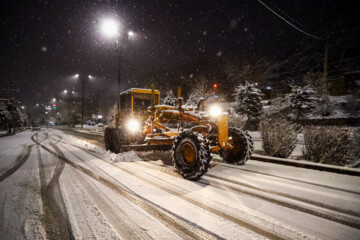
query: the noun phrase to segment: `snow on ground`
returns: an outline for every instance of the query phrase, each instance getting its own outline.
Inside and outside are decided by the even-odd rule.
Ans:
[[[352,105],[358,104],[358,102],[351,102],[351,95],[344,95],[342,96],[328,96],[328,102],[320,103],[317,106],[312,112],[305,115],[305,119],[325,119],[346,118],[360,118],[360,111],[352,109]],[[269,115],[273,115],[285,110],[287,108],[288,104],[284,98],[276,98],[268,101],[267,104],[270,102],[272,103],[263,107],[265,113]],[[287,110],[287,115],[295,119],[296,117],[296,113]]]
[[[17,158],[21,153],[25,153],[28,145],[32,144],[30,137],[34,134],[31,132],[27,131],[20,134],[17,134],[9,136],[1,137],[0,140],[0,175],[7,169],[13,165],[17,162]]]
[[[264,239],[268,238],[299,239],[357,239],[360,235],[360,178],[356,177],[255,161],[250,160],[243,166],[236,166],[217,162],[213,163],[207,174],[198,182],[185,180],[176,172],[174,167],[163,164],[169,161],[170,154],[155,152],[142,153],[132,152],[112,154],[98,146],[71,136],[59,130],[46,129],[39,132],[36,138],[43,147],[33,146],[27,160],[14,172],[0,181],[0,240],[9,237],[16,239],[44,239],[50,236],[72,236],[76,239],[220,239]],[[29,145],[35,144],[30,138],[34,133],[27,131],[15,135],[19,138],[8,137],[8,141],[0,137],[1,151],[8,151],[6,156],[0,161],[15,162],[21,147],[11,148],[15,143]],[[4,164],[6,169],[14,164]],[[0,171],[0,180],[4,175]]]
[[[30,132],[24,132],[11,136],[0,138],[1,158],[0,162],[3,169],[0,173],[0,239],[45,239],[45,231],[41,221],[42,206],[40,192],[39,171],[36,151],[32,150],[27,160],[21,168],[20,168],[9,177],[4,179],[3,177],[6,171],[14,166],[17,157],[23,150],[23,146],[28,146],[34,144],[29,138],[34,134]]]

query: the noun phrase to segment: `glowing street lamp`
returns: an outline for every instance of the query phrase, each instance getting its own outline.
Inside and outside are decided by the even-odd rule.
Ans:
[[[115,20],[111,19],[106,19],[102,21],[101,30],[104,36],[111,38],[118,35],[119,31],[119,26],[117,22]]]
[[[119,56],[119,60],[118,79],[118,87],[117,92],[119,93],[120,92],[121,72],[121,64],[122,58],[121,49],[120,38],[124,38],[124,36],[120,36],[119,25],[119,23],[112,19],[106,19],[101,22],[101,26],[102,34],[106,37],[111,38],[115,38],[116,36],[116,41],[118,46]],[[128,31],[127,34],[128,39],[131,39],[135,37],[135,33],[132,31]],[[119,111],[120,107],[120,98],[118,98],[117,103],[117,108]]]
[[[67,94],[68,91],[66,89],[62,92],[65,94]]]
[[[52,101],[55,102],[56,102],[56,98],[53,98]]]
[[[135,37],[135,35],[133,31],[128,31],[128,38],[130,39]]]

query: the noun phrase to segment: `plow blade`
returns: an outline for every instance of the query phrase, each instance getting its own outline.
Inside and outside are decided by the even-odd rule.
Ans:
[[[122,145],[120,148],[120,152],[135,151],[156,151],[154,150],[162,151],[166,151],[171,150],[173,145],[172,144],[164,145],[152,145],[143,144],[139,145]]]

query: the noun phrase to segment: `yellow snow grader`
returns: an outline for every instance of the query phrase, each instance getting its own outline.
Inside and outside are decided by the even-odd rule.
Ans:
[[[172,157],[173,163],[180,174],[185,178],[191,180],[196,180],[206,173],[209,167],[211,158],[211,153],[219,153],[225,162],[233,164],[244,164],[250,157],[253,150],[253,143],[249,134],[245,131],[235,128],[228,128],[228,114],[222,111],[220,105],[213,105],[205,109],[203,97],[196,106],[187,106],[183,104],[183,98],[181,98],[181,88],[178,89],[178,99],[177,106],[160,105],[160,92],[153,87],[150,89],[146,89],[132,88],[124,92],[120,93],[120,109],[115,116],[110,126],[106,128],[104,137],[106,149],[116,153],[133,150],[138,151],[167,150],[172,150]]]

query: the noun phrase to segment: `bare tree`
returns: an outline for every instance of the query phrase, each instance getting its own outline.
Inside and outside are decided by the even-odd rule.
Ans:
[[[211,85],[209,80],[203,75],[200,75],[196,77],[187,81],[188,89],[191,89],[188,95],[188,99],[185,104],[191,105],[195,105],[199,102],[200,98],[205,98],[205,99],[209,97],[213,94],[211,91]]]
[[[256,83],[261,84],[266,82],[266,75],[270,74],[271,66],[270,62],[263,58],[252,58],[254,59],[241,60],[237,60],[236,62],[228,64],[225,70],[227,76],[231,83],[231,84],[237,84],[235,85],[244,84],[247,82],[252,83]]]
[[[326,94],[328,93],[327,90],[326,85],[325,87],[323,79],[323,75],[321,72],[317,72],[309,71],[303,75],[303,81],[305,84],[306,85],[311,85],[318,93],[322,94]]]

